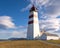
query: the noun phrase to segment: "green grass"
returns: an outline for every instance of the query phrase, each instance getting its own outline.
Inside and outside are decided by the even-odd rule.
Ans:
[[[51,45],[52,44],[47,44],[43,42],[42,42],[39,40],[20,40],[16,41],[8,41],[0,42],[0,48],[60,48],[59,46]]]
[[[56,44],[60,44],[60,40],[48,40],[47,42]]]

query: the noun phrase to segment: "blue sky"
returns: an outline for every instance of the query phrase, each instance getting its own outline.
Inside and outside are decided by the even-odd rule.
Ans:
[[[40,30],[44,30],[43,29],[50,33],[54,33],[59,35],[60,37],[59,33],[60,35],[60,7],[59,3],[60,5],[60,0],[55,1],[57,0],[0,0],[0,39],[5,39],[13,37],[18,37],[18,38],[22,37],[26,37],[27,29],[28,24],[27,26],[28,21],[29,11],[29,10],[32,6],[33,3],[38,10],[39,16]]]
[[[29,4],[29,3],[23,0],[19,1],[21,0],[0,0],[0,16],[9,16],[13,18],[15,23],[16,23],[17,26],[22,25],[26,25],[26,23],[25,23],[28,15],[28,11],[24,12],[20,11],[25,7]],[[21,22],[22,20],[23,22]],[[24,20],[25,21],[23,21],[23,20]]]

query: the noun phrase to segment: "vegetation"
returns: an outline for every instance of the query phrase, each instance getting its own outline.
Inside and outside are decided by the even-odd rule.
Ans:
[[[18,40],[14,41],[4,41],[0,42],[0,48],[60,48],[59,46],[57,46],[49,44],[42,42],[39,40]]]
[[[48,40],[47,42],[56,44],[60,44],[60,40]]]

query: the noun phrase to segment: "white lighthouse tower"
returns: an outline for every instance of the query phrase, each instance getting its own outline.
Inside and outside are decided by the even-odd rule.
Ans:
[[[40,35],[39,23],[38,19],[38,15],[37,8],[35,8],[34,4],[30,10],[30,12],[28,24],[27,37],[27,39],[31,40],[34,39],[39,39]]]

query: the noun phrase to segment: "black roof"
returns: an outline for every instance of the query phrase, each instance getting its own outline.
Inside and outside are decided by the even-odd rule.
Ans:
[[[37,11],[37,8],[33,5],[30,10],[30,12],[33,11]]]
[[[47,36],[54,36],[58,37],[58,35],[57,34],[45,33]]]

